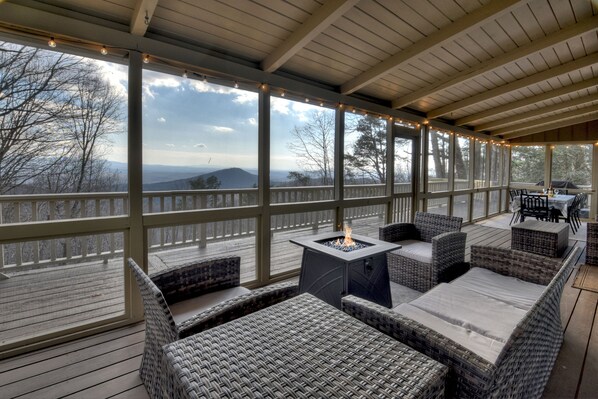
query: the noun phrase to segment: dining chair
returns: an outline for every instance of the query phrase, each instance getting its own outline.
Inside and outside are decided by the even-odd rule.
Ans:
[[[521,208],[520,212],[521,214],[521,222],[524,222],[526,217],[532,217],[538,220],[547,221],[551,221],[553,217],[552,216],[551,211],[548,205],[548,195],[536,195],[522,194],[520,198]]]
[[[509,225],[513,225],[513,222],[518,223],[521,216],[520,212],[521,208],[520,204],[515,208],[513,208],[516,199],[522,195],[521,190],[513,189],[512,188],[509,192],[511,203],[511,207],[513,214],[510,222]]]

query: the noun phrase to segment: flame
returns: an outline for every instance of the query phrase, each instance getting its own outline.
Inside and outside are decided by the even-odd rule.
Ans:
[[[343,246],[347,247],[354,246],[356,245],[354,241],[351,237],[352,230],[349,226],[345,226],[344,230],[345,234],[344,240],[343,242]]]

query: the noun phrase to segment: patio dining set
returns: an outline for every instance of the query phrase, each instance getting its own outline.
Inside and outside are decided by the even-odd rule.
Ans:
[[[304,247],[304,262],[299,283],[281,283],[250,291],[240,286],[240,258],[235,256],[204,260],[169,269],[149,276],[130,258],[128,263],[140,289],[146,315],[146,344],[139,374],[151,398],[256,397],[268,398],[375,397],[441,398],[445,397],[540,397],[563,339],[558,307],[563,284],[579,253],[577,248],[563,261],[522,250],[472,246],[471,251],[471,268],[464,262],[466,233],[461,232],[461,218],[417,212],[413,223],[395,223],[380,228],[379,240],[354,236],[364,249],[348,249],[343,252],[364,250],[363,255],[336,255],[333,250],[317,247],[339,234],[326,233],[294,241]],[[408,303],[391,303],[379,291],[387,292],[389,281],[419,292],[419,297]],[[546,246],[556,245],[549,236]],[[324,265],[329,256],[337,260]],[[543,230],[529,226],[530,231]]]

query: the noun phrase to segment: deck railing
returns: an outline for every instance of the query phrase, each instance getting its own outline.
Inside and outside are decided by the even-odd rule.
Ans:
[[[0,224],[126,215],[128,211],[128,195],[124,191],[103,193],[77,193],[14,195],[0,196]],[[106,259],[122,253],[124,236],[118,232],[96,236],[60,238],[37,241],[0,244],[0,268],[17,267],[33,267],[43,264],[55,264],[84,259]],[[154,213],[201,209],[229,208],[257,204],[257,188],[242,189],[190,190],[143,192],[143,213]],[[193,245],[205,247],[208,242],[234,237],[254,236],[256,230],[255,219],[243,219],[182,226],[172,226],[150,229],[148,235],[150,250]],[[333,200],[334,190],[332,186],[272,187],[270,191],[272,204]],[[271,231],[310,227],[315,228],[319,225],[333,223],[334,211],[307,212],[272,216]],[[345,185],[345,197],[351,198],[383,196],[385,188],[383,184]],[[383,214],[380,206],[365,206],[345,210],[345,220],[355,220]],[[405,216],[410,210],[411,200],[402,198],[397,203]],[[395,185],[395,192],[409,192],[411,186],[407,183]]]

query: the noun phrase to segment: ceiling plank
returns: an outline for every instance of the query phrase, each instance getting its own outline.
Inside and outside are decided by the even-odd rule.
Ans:
[[[490,20],[511,11],[515,8],[528,1],[514,0],[496,0],[480,8],[422,39],[400,52],[390,57],[342,85],[340,90],[342,94],[349,94],[354,92],[396,69],[401,65],[432,50],[441,46],[445,43],[454,40],[457,35],[462,35],[476,28]]]
[[[584,34],[591,31],[598,29],[598,14],[566,28],[538,39],[526,45],[519,47],[514,50],[495,58],[490,59],[438,82],[432,84],[400,98],[393,100],[392,105],[393,108],[400,108],[415,102],[420,99],[465,82],[478,76],[496,69],[502,66],[528,56],[549,47],[553,46]]]
[[[577,106],[581,106],[593,102],[598,101],[598,94],[592,94],[594,95],[584,96],[568,101],[561,102],[550,106],[544,107],[528,112],[502,119],[475,126],[474,131],[485,131],[495,129],[499,127],[511,125],[524,120],[572,107]],[[499,135],[503,133],[499,129],[491,132],[492,135]]]
[[[598,77],[580,82],[557,89],[509,103],[458,119],[454,122],[457,126],[461,126],[492,116],[511,111],[544,101],[550,100],[556,98],[590,88],[598,85]]]
[[[262,70],[270,73],[275,71],[306,45],[355,5],[360,0],[330,0],[326,2],[317,10],[295,31],[276,49],[262,61],[261,66]]]
[[[146,32],[154,12],[157,6],[158,0],[137,0],[132,16],[130,24],[130,33],[137,36],[144,36]]]
[[[513,82],[481,93],[447,105],[430,111],[426,116],[430,119],[435,118],[470,106],[480,102],[486,101],[511,92],[539,83],[548,79],[569,73],[598,63],[598,53],[595,53],[564,64],[557,67],[547,69],[543,71],[526,77]]]
[[[580,123],[598,119],[598,112],[595,107],[587,107],[586,109],[574,111],[577,113],[571,112],[560,115],[557,115],[549,120],[547,118],[540,121],[546,121],[546,123],[504,135],[503,139],[511,139],[525,136],[554,129],[568,126]]]

